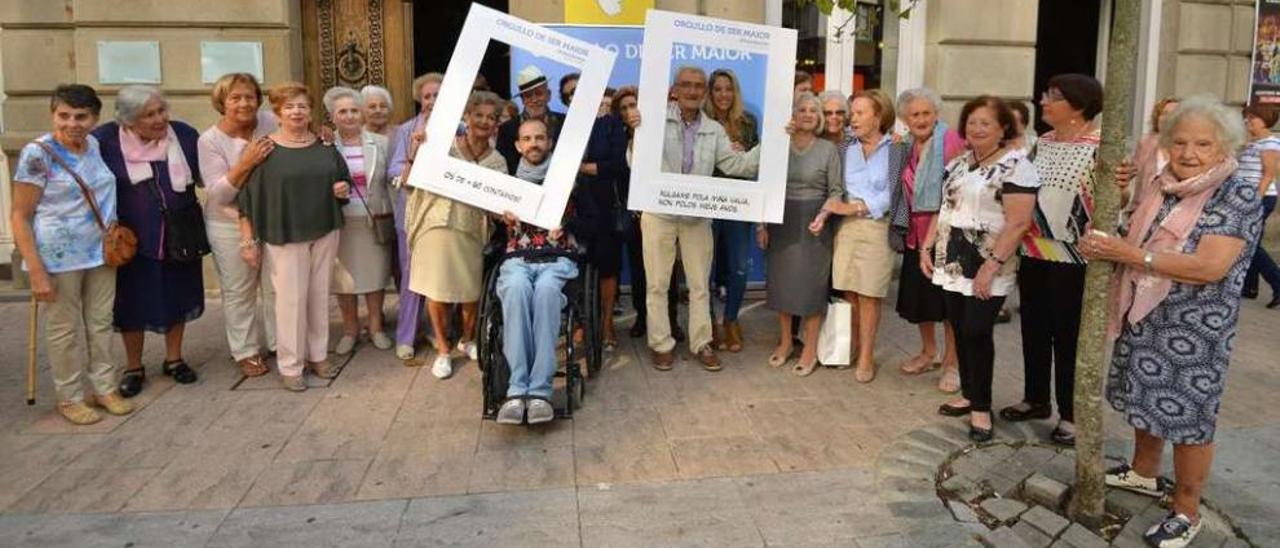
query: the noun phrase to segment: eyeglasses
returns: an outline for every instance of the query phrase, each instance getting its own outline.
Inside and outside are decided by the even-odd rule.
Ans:
[[[822,112],[824,116],[845,115],[847,111],[841,110],[823,110]]]
[[[1055,88],[1047,90],[1041,94],[1041,99],[1044,101],[1061,101],[1065,99],[1061,91]]]
[[[691,90],[689,89],[698,90],[705,89],[707,85],[703,82],[691,81],[685,81],[676,83],[676,87],[682,89]]]

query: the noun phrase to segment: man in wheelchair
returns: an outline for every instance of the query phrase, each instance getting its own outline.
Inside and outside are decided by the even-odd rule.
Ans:
[[[550,402],[553,381],[557,368],[557,344],[560,330],[561,312],[568,302],[562,290],[566,282],[578,276],[578,268],[572,256],[580,251],[573,233],[578,225],[572,199],[561,224],[570,226],[568,231],[559,227],[547,230],[522,222],[512,212],[503,212],[508,234],[505,253],[499,268],[496,292],[501,304],[503,323],[503,352],[510,370],[507,399],[497,412],[496,421],[501,424],[544,423],[554,419],[555,411]],[[552,143],[545,123],[539,119],[527,119],[519,125],[516,147],[521,155],[516,174],[519,178],[539,184],[545,179]]]

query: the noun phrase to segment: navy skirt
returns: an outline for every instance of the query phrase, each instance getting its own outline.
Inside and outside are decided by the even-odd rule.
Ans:
[[[113,324],[116,331],[148,331],[156,333],[166,333],[173,326],[200,318],[204,310],[203,265],[201,260],[184,263],[168,262],[148,258],[138,254],[127,264],[118,269]]]

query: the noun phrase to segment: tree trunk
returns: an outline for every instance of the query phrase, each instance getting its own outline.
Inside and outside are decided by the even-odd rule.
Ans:
[[[1106,369],[1105,359],[1108,342],[1106,332],[1112,264],[1104,262],[1091,262],[1087,268],[1075,376],[1074,409],[1077,429],[1076,454],[1076,484],[1070,510],[1073,518],[1087,525],[1100,526],[1104,513],[1105,491],[1102,447],[1104,436],[1101,402]],[[1093,214],[1093,227],[1114,235],[1120,203],[1120,194],[1114,180],[1114,169],[1126,156],[1126,129],[1131,119],[1141,0],[1116,0],[1108,52],[1102,124],[1102,142],[1093,191],[1095,206]]]

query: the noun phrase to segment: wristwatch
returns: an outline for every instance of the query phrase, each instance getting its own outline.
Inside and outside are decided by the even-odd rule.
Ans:
[[[1143,258],[1143,265],[1146,271],[1149,272],[1153,271],[1154,267],[1154,254],[1151,252],[1146,252]]]

